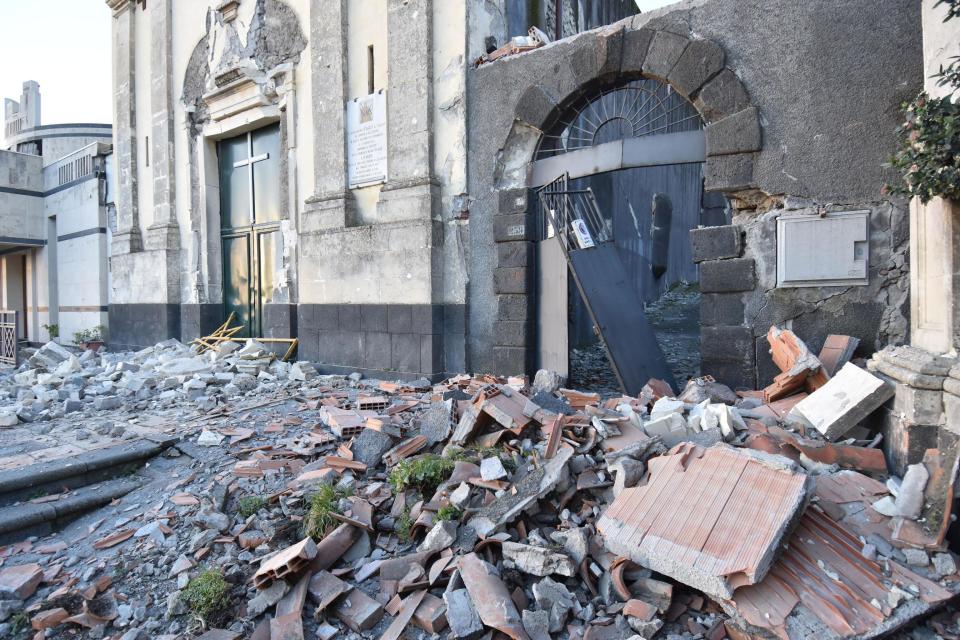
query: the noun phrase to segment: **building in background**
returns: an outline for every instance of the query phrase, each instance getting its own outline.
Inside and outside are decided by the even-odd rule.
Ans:
[[[109,186],[112,169],[112,127],[108,124],[80,123],[42,125],[39,84],[27,80],[19,100],[4,99],[4,139],[0,155],[0,286],[3,308],[19,312],[18,338],[35,344],[49,340],[52,327],[57,327],[62,342],[70,343],[75,332],[108,324],[109,262],[110,234],[108,220],[112,199]]]

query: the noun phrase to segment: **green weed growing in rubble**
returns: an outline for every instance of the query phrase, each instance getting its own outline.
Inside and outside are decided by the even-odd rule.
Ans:
[[[251,495],[247,495],[240,498],[238,502],[238,512],[242,517],[246,518],[257,513],[261,509],[266,506],[267,500],[260,496]]]
[[[30,620],[28,615],[23,611],[19,611],[10,618],[11,631],[14,635],[30,627]]]
[[[210,568],[191,580],[181,594],[182,601],[199,617],[206,622],[214,615],[221,613],[229,607],[230,601],[228,584],[220,572]]]
[[[423,496],[432,495],[440,484],[449,476],[455,465],[455,461],[450,458],[430,454],[413,459],[401,461],[390,473],[389,480],[395,492],[399,492],[409,488],[416,488]]]
[[[462,518],[463,512],[461,509],[453,505],[443,505],[438,511],[435,518],[435,521],[458,521]]]
[[[311,496],[309,511],[304,521],[303,531],[305,535],[317,538],[322,538],[329,527],[334,525],[337,521],[333,514],[340,513],[338,504],[341,499],[347,496],[347,492],[337,489],[330,485],[321,485],[317,492]]]
[[[406,508],[400,516],[396,518],[394,529],[401,543],[408,543],[411,539],[412,528],[414,523],[411,517],[409,508]]]

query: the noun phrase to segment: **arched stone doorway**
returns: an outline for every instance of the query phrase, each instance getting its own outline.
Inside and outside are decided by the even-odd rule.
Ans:
[[[702,168],[706,155],[702,118],[693,105],[665,83],[651,78],[639,78],[580,95],[542,136],[530,170],[530,186],[540,194],[535,200],[537,228],[535,289],[537,304],[537,366],[561,372],[576,386],[636,391],[651,375],[680,383],[699,374],[699,299],[697,270],[690,251],[689,230],[710,222],[710,206],[704,206]],[[560,179],[569,199],[590,210],[573,214],[592,220],[594,241],[614,244],[597,280],[590,283],[591,268],[570,258],[556,229],[571,223],[554,220],[551,213],[566,215],[555,184],[544,188],[543,181]],[[578,254],[580,261],[601,257]]]
[[[521,356],[528,372],[542,364],[537,247],[543,239],[538,232],[536,201],[531,191],[571,169],[571,179],[589,181],[599,174],[612,181],[620,171],[655,172],[660,166],[694,166],[701,186],[700,206],[696,208],[697,224],[710,225],[726,224],[724,194],[742,195],[754,187],[753,158],[762,145],[759,115],[742,83],[725,64],[724,51],[713,42],[683,36],[669,31],[643,28],[602,31],[577,40],[569,54],[569,72],[558,66],[550,80],[533,81],[518,93],[513,124],[498,154],[494,180],[499,204],[493,228],[498,260],[492,281],[499,308],[493,343],[497,370],[516,370]],[[655,126],[645,135],[637,135],[632,121],[615,113],[594,127],[586,144],[556,148],[557,130],[569,125],[573,116],[606,95],[632,85],[639,94],[641,86],[657,89],[696,126],[657,131]],[[677,231],[687,232],[680,223],[671,226],[671,241]],[[524,259],[520,241],[533,241]],[[659,296],[665,284],[636,294],[641,297],[654,289]],[[652,215],[653,192],[647,205]],[[666,274],[669,264],[657,267]],[[671,144],[662,144],[669,135]]]

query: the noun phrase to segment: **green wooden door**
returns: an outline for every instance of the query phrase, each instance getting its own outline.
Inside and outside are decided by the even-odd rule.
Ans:
[[[225,315],[234,312],[238,322],[244,324],[243,337],[262,337],[263,306],[272,300],[274,277],[282,252],[282,237],[279,230],[280,214],[280,138],[278,124],[218,142],[221,212],[221,241],[223,261],[223,284]]]

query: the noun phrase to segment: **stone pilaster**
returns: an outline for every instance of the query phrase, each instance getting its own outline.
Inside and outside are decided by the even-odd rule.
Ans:
[[[113,131],[115,165],[117,169],[117,231],[113,236],[113,256],[140,251],[142,246],[139,224],[137,179],[137,142],[135,100],[135,25],[134,4],[132,0],[106,0],[113,13],[112,25],[114,94]]]
[[[432,81],[433,31],[433,0],[389,0],[388,13],[388,61],[389,77],[387,94],[388,120],[389,178],[381,193],[379,206],[383,219],[392,221],[431,217],[438,194],[438,185],[432,174],[432,118],[433,102]]]
[[[345,227],[352,223],[354,207],[351,193],[347,187],[347,170],[345,126],[347,38],[347,0],[312,0],[310,14],[312,109],[314,144],[314,195],[306,200],[300,227],[302,233],[307,233]]]
[[[152,0],[149,8],[151,21],[151,170],[153,181],[153,220],[147,231],[147,248],[161,250],[177,250],[179,246],[179,236],[175,205],[174,124],[172,78],[172,45],[173,41],[172,24],[172,0]]]
[[[888,347],[874,354],[867,367],[872,372],[894,386],[896,395],[878,412],[884,437],[883,445],[890,472],[902,477],[909,465],[921,462],[927,449],[937,448],[941,438],[941,431],[945,426],[944,387],[955,361],[910,346]]]

